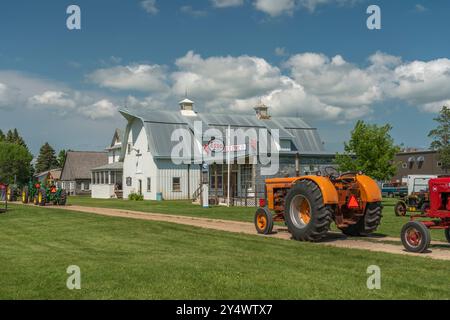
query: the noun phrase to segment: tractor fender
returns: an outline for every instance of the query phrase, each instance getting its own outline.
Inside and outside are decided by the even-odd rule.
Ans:
[[[312,176],[304,176],[300,177],[293,182],[295,183],[304,180],[309,180],[313,182],[320,188],[322,195],[324,203],[325,204],[338,204],[338,194],[336,189],[332,182],[327,178],[322,176],[314,176],[310,175]]]
[[[368,176],[364,175],[358,175],[357,174],[356,179],[360,187],[361,193],[361,197],[364,202],[377,202],[382,201],[382,194],[380,189],[378,185],[375,180],[374,180]]]

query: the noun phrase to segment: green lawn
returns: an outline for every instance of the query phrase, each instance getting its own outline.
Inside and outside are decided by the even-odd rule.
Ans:
[[[255,208],[229,207],[217,206],[205,209],[198,205],[195,205],[188,201],[132,201],[112,199],[93,199],[89,197],[69,197],[69,204],[85,206],[126,209],[145,212],[164,213],[179,215],[195,216],[219,219],[253,222]],[[377,232],[377,234],[400,238],[400,233],[402,226],[410,219],[407,217],[397,217],[394,213],[394,207],[397,199],[384,199],[383,204],[384,205],[382,222]],[[443,230],[432,230],[432,240],[445,241],[445,236]]]
[[[228,233],[166,223],[108,217],[62,210],[20,206],[16,205],[6,214],[0,215],[0,298],[5,299],[129,299],[319,299],[381,299],[399,298],[404,299],[450,299],[450,270],[448,261],[437,261],[420,257],[412,257],[326,247],[322,245]],[[70,265],[79,265],[82,273],[82,290],[69,291],[65,286],[67,277],[66,268]],[[366,286],[367,275],[366,270],[369,265],[379,265],[382,273],[382,290],[368,290]]]

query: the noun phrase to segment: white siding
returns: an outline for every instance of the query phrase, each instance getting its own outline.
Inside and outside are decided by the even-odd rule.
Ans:
[[[91,188],[92,188],[92,198],[103,199],[109,199],[113,197],[114,197],[115,193],[114,192],[114,185],[98,184],[93,184]]]
[[[171,160],[158,160],[156,163],[158,168],[159,192],[162,192],[163,198],[165,200],[172,200],[191,199],[193,194],[199,186],[200,180],[200,170],[199,165],[190,165],[189,171],[188,169],[188,165],[179,165],[173,164]],[[173,191],[173,177],[180,177],[180,183],[181,191]],[[190,186],[188,189],[188,182],[189,181]],[[190,173],[188,178],[188,171]]]
[[[141,120],[135,119],[132,123],[128,125],[129,133],[127,142],[122,146],[125,150],[125,154],[123,170],[123,193],[124,199],[127,199],[130,193],[139,191],[139,180],[142,180],[142,193],[145,200],[155,200],[157,191],[157,173],[156,166],[151,155],[148,151],[148,141],[145,129]],[[151,178],[151,192],[147,192],[147,178]],[[127,177],[132,177],[132,186],[127,186]],[[133,149],[128,155],[128,143],[130,143]],[[138,158],[136,150],[139,150],[140,155]]]

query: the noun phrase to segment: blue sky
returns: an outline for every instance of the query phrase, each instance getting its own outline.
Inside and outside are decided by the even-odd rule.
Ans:
[[[319,129],[328,151],[340,151],[357,118],[376,123],[392,123],[395,141],[411,147],[428,147],[427,136],[439,106],[450,101],[450,44],[448,40],[450,3],[446,1],[282,0],[244,0],[150,1],[93,0],[4,1],[0,6],[0,128],[4,130],[17,127],[24,136],[33,152],[37,152],[41,144],[47,141],[57,149],[94,150],[103,148],[109,142],[115,126],[124,127],[124,122],[116,111],[126,103],[130,109],[177,109],[177,103],[187,88],[199,111],[253,113],[252,106],[260,99],[271,107],[272,114],[282,116],[300,116]],[[81,30],[66,29],[66,7],[76,3],[81,9]],[[368,30],[366,9],[371,3],[381,7],[382,30]]]

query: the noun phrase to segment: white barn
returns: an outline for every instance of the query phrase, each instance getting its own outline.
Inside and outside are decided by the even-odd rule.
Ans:
[[[194,121],[201,121],[204,129],[213,128],[222,132],[224,138],[226,128],[231,127],[235,129],[264,128],[269,130],[278,129],[280,133],[280,145],[278,149],[280,164],[279,176],[303,174],[320,169],[333,163],[334,155],[326,152],[316,129],[311,127],[299,118],[271,118],[267,113],[267,107],[261,105],[255,108],[257,115],[235,115],[201,114],[194,111],[192,101],[186,99],[180,102],[181,111],[177,112],[159,111],[147,111],[139,115],[124,109],[120,111],[128,123],[124,134],[121,161],[123,161],[123,197],[127,198],[130,193],[141,193],[145,199],[156,200],[160,198],[166,200],[195,199],[199,194],[202,170],[200,164],[174,164],[171,157],[172,149],[181,142],[171,140],[172,133],[178,129],[186,129],[190,134],[191,141],[189,147],[200,151],[208,140],[198,141],[194,135]],[[216,202],[222,202],[229,190],[232,197],[238,196],[245,193],[245,197],[252,195],[262,191],[264,177],[259,174],[258,165],[251,164],[249,160],[247,164],[235,164],[230,167],[230,181],[228,185],[228,166],[210,162],[208,178],[210,185],[210,195],[215,195]],[[253,156],[245,151],[241,154],[236,154],[235,157],[243,157],[247,160]],[[244,150],[251,150],[250,144],[247,140]]]
[[[91,180],[92,198],[104,199],[115,198],[123,198],[123,163],[121,162],[123,133],[120,129],[116,129],[111,142],[106,151],[108,155],[108,163],[102,166],[96,167],[91,170]]]

